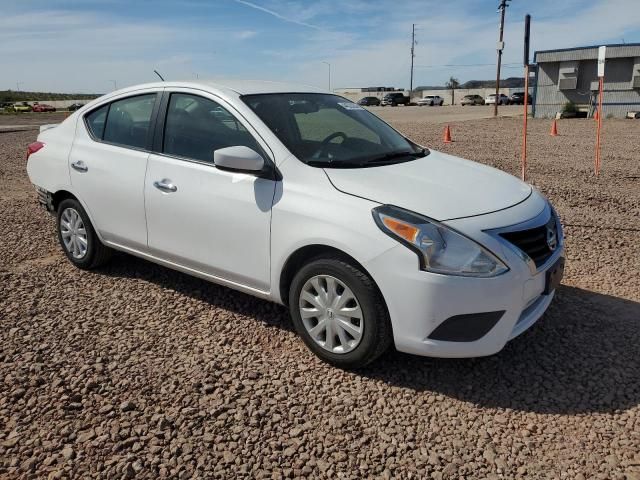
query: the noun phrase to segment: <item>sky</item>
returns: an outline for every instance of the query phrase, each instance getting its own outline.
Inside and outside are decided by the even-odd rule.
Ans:
[[[328,88],[331,69],[331,87],[393,86],[397,88],[409,88],[411,30],[416,23],[416,36],[414,85],[442,85],[451,75],[462,81],[495,78],[496,45],[498,32],[497,0],[150,0],[0,0],[0,90],[104,93],[117,88],[158,80],[152,70],[156,69],[168,80],[205,79],[243,79],[288,81]],[[522,75],[523,21],[525,13],[532,14],[532,51],[588,45],[640,42],[640,0],[512,0],[506,14],[503,78]]]

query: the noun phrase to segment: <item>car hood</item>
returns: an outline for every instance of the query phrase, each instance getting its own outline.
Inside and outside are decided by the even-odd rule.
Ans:
[[[478,163],[432,150],[428,156],[411,161],[392,165],[352,169],[324,169],[335,188],[344,193],[360,197],[383,204],[390,204],[416,212],[441,221],[489,213],[511,207],[527,199],[532,193],[531,186],[504,172]]]

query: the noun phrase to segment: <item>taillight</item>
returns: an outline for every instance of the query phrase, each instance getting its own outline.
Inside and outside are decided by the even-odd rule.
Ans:
[[[37,141],[28,145],[26,159],[28,160],[31,154],[38,152],[41,149],[45,146],[45,144],[41,142]]]

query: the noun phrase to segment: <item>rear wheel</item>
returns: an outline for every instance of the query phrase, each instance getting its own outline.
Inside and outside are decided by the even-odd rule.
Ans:
[[[289,304],[290,311],[295,328],[307,346],[320,358],[329,363],[342,368],[360,368],[370,363],[383,353],[391,345],[392,333],[387,311],[381,295],[372,279],[358,268],[338,257],[317,258],[301,268],[294,278],[290,287]]]
[[[57,211],[57,229],[59,242],[65,254],[72,264],[81,269],[92,269],[101,266],[111,258],[112,250],[101,243],[84,209],[76,199],[65,199],[59,205]]]

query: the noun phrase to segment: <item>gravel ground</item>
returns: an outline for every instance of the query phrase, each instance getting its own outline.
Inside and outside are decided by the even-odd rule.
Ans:
[[[4,114],[0,115],[0,127],[4,125],[39,125],[51,123],[58,123],[68,116],[68,112],[28,112],[26,113],[22,113]]]
[[[100,477],[105,478],[366,478],[493,478],[640,479],[640,249],[640,165],[638,161],[640,122],[605,121],[602,177],[591,176],[594,121],[559,121],[560,137],[549,137],[550,121],[531,121],[529,178],[554,201],[566,226],[568,257],[566,278],[547,314],[538,324],[493,357],[463,360],[427,359],[389,352],[365,371],[354,373],[337,370],[318,361],[295,335],[284,308],[120,254],[102,271],[87,273],[72,268],[57,247],[52,219],[37,206],[25,172],[24,151],[34,132],[0,134],[0,204],[3,220],[0,227],[0,478]],[[498,119],[452,124],[454,144],[441,145],[442,125],[396,121],[396,125],[416,140],[517,174],[520,144],[517,119]]]

